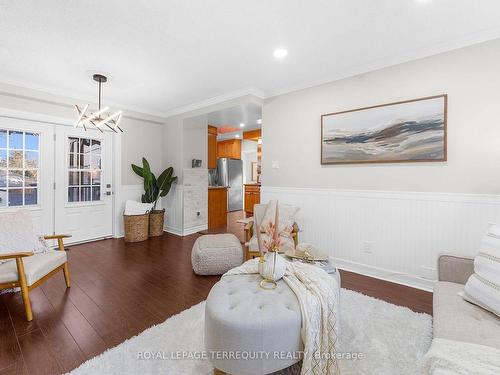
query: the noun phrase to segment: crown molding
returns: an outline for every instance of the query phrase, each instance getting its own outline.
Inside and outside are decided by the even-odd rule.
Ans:
[[[200,109],[225,102],[231,100],[240,98],[244,96],[251,95],[256,97],[260,99],[264,99],[269,96],[263,91],[259,89],[254,87],[250,87],[234,91],[224,94],[213,97],[197,102],[187,105],[178,107],[171,110],[163,114],[166,117],[171,117]]]
[[[301,90],[323,85],[348,78],[411,62],[443,54],[488,42],[500,38],[500,27],[493,29],[486,29],[479,32],[467,35],[450,41],[438,43],[419,49],[395,56],[388,56],[385,58],[374,60],[368,63],[348,68],[335,74],[318,79],[276,89],[268,90],[267,95],[262,99],[265,99]]]

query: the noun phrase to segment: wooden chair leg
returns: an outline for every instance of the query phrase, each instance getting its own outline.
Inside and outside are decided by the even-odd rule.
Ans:
[[[32,321],[33,317],[30,300],[29,297],[29,293],[25,274],[23,262],[21,258],[16,258],[16,263],[18,272],[19,280],[23,302],[25,307],[26,316],[28,321]]]
[[[70,283],[70,279],[69,268],[67,261],[64,265],[63,270],[65,280],[67,288],[69,288],[71,287]]]

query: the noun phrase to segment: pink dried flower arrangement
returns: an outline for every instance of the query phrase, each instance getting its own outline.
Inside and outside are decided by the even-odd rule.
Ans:
[[[264,245],[265,249],[269,252],[279,251],[279,249],[283,243],[282,239],[280,238],[278,229],[276,225],[271,222],[270,221],[268,225],[266,228],[266,233],[269,239],[264,241]]]

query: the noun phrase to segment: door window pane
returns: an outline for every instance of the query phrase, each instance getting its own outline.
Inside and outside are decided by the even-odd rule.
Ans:
[[[3,188],[0,188],[0,207],[4,207],[6,206],[8,202],[7,197],[7,190]]]
[[[7,148],[7,131],[2,129],[0,129],[0,148]]]
[[[101,181],[101,172],[99,171],[92,171],[91,173],[92,181],[92,185],[100,185]]]
[[[38,183],[38,170],[25,170],[24,186],[27,187],[37,187]]]
[[[95,201],[99,201],[100,199],[100,187],[96,186],[98,187],[92,187],[92,200]]]
[[[81,172],[81,185],[90,185],[91,183],[91,172]]]
[[[9,168],[23,168],[23,151],[21,150],[13,150],[9,151],[9,159],[8,164]]]
[[[100,154],[101,152],[101,142],[97,140],[92,140],[92,153],[95,154]]]
[[[101,169],[101,156],[99,155],[92,155],[92,158],[91,169]]]
[[[70,155],[69,153],[69,169],[78,169],[79,167],[79,156],[80,155],[71,153]]]
[[[9,131],[9,141],[8,148],[11,149],[15,149],[22,150],[23,148],[23,132],[19,131]]]
[[[29,188],[25,189],[25,205],[35,205],[38,203],[37,200],[38,195],[37,194],[37,189],[35,188]]]
[[[80,180],[79,175],[80,177],[80,172],[73,172],[71,171],[67,173],[69,173],[69,177],[68,184],[70,186],[76,186],[80,185]]]
[[[68,202],[79,202],[79,187],[69,187],[68,190]]]
[[[34,205],[38,204],[39,157],[39,150],[40,146],[39,142],[40,136],[38,133],[0,129],[0,207],[30,205]]]
[[[0,148],[0,168],[6,168],[7,166],[7,150],[1,150]]]
[[[28,150],[39,150],[39,134],[31,133],[25,133],[25,149]]]
[[[10,189],[9,188],[8,193],[9,206],[22,206],[23,204],[23,189]]]
[[[22,187],[23,185],[23,171],[21,170],[9,170],[8,173],[8,186],[11,187]]]
[[[24,161],[25,159],[25,168],[38,168],[39,160],[39,152],[35,151],[26,151]]]
[[[89,153],[90,151],[91,140],[90,139],[80,138],[80,148],[79,152],[85,154]]]
[[[74,138],[70,137],[69,139],[68,137],[69,147],[69,152],[72,153],[78,153],[79,148],[78,143],[78,138]]]
[[[82,202],[99,201],[101,198],[101,178],[102,174],[101,163],[101,158],[102,146],[101,141],[87,138],[82,138],[68,137],[69,152],[68,179],[68,202]]]
[[[89,187],[82,187],[81,190],[81,201],[84,202],[91,201],[91,188]]]

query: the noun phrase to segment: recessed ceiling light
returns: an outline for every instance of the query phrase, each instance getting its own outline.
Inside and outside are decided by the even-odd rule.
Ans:
[[[243,128],[245,125],[244,123],[240,123],[240,125],[239,126]]]
[[[257,119],[256,123],[260,125],[261,123],[262,125],[262,119],[260,118],[258,119]]]
[[[235,136],[236,139],[240,138],[240,136],[241,135],[237,134]]]
[[[274,50],[273,54],[275,58],[280,59],[282,59],[286,57],[288,53],[286,49],[282,48],[277,48],[279,49]]]

